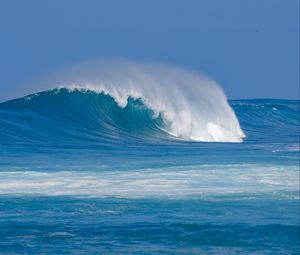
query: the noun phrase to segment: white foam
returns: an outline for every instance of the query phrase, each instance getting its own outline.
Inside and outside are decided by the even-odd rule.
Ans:
[[[127,105],[128,97],[141,98],[145,104],[157,113],[161,113],[166,121],[168,127],[167,132],[177,137],[188,140],[212,142],[241,142],[245,136],[233,111],[229,105],[222,89],[212,80],[204,76],[178,68],[154,64],[137,63],[120,61],[98,61],[76,67],[64,72],[46,83],[42,83],[32,88],[31,93],[60,86],[72,89],[78,88],[96,91],[111,95],[121,108]]]
[[[13,172],[0,172],[0,194],[17,194],[68,195],[84,195],[96,197],[112,197],[133,198],[156,197],[179,197],[202,196],[249,193],[268,192],[295,191],[299,191],[298,181],[299,179],[299,172],[297,167],[245,165],[201,165],[199,166],[184,166],[154,169],[145,169],[125,171],[119,171],[79,172],[74,171],[48,172],[23,171]]]

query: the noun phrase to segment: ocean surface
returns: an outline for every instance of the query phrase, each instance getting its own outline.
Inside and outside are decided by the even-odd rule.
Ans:
[[[216,120],[222,120],[227,131],[210,124],[202,133],[199,122],[191,122],[190,129],[179,130],[182,119],[174,126],[176,119],[168,118],[137,96],[127,98],[126,104],[120,105],[110,93],[101,93],[90,90],[58,88],[0,103],[0,254],[273,254],[300,254],[299,226],[299,100],[286,100],[266,99],[229,101],[230,117],[223,122],[222,115],[204,109],[203,114],[214,115]],[[178,114],[186,114],[177,109]]]

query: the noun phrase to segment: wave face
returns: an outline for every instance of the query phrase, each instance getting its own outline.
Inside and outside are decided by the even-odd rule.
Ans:
[[[5,115],[3,119],[3,134],[7,133],[8,141],[12,136],[16,139],[29,142],[60,143],[60,141],[69,142],[70,144],[82,141],[83,143],[94,142],[99,142],[105,145],[114,145],[126,140],[129,142],[150,141],[153,139],[162,139],[172,138],[165,130],[168,126],[160,114],[155,114],[153,110],[149,109],[140,99],[134,99],[129,97],[126,106],[120,107],[111,96],[105,94],[88,91],[61,89],[54,89],[56,90],[47,91],[10,101],[1,104],[0,109],[4,110],[2,114]]]
[[[63,91],[67,101],[72,98],[68,108],[74,108],[73,112],[79,108],[91,108],[93,115],[96,111],[104,115],[112,115],[106,117],[111,119],[113,124],[106,119],[108,125],[113,125],[120,129],[127,129],[131,125],[130,133],[134,132],[133,127],[139,132],[142,126],[147,129],[160,129],[172,136],[184,140],[212,142],[241,142],[244,136],[234,112],[229,105],[221,88],[213,81],[208,78],[177,68],[151,64],[140,64],[117,61],[106,61],[83,65],[68,71],[49,82],[35,87],[32,92],[50,90],[56,87],[61,87],[88,93],[85,94],[73,93],[68,94]],[[54,97],[49,94],[60,93],[59,89],[49,92],[48,99],[43,93],[44,101],[39,104],[47,104]],[[125,114],[129,117],[123,116],[118,120],[117,114]],[[66,101],[60,97],[61,103],[66,105]],[[110,100],[104,96],[107,95],[115,101]],[[92,95],[91,91],[101,95]],[[107,124],[100,123],[101,128]],[[84,105],[80,107],[79,100]],[[77,99],[73,98],[76,94]],[[123,123],[119,123],[122,119]]]
[[[126,103],[122,107],[110,94],[96,92],[89,90],[59,88],[0,103],[0,116],[1,144],[15,143],[64,145],[85,144],[93,143],[106,147],[122,144],[167,143],[193,140],[189,137],[174,134],[174,123],[165,117],[165,113],[156,111],[148,106],[142,98],[128,97]],[[248,137],[246,141],[259,142],[275,142],[280,136],[280,141],[295,142],[295,136],[299,135],[299,101],[283,100],[243,100],[241,101],[232,101],[231,105],[237,114]],[[196,138],[205,141],[240,141],[240,136],[234,137],[233,132],[218,127],[210,131],[209,125],[203,126],[202,135]],[[237,121],[234,126],[241,131]],[[287,130],[293,130],[294,137]]]

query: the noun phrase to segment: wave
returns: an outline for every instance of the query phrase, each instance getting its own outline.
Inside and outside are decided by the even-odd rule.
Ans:
[[[135,141],[139,140],[164,139],[170,137],[164,129],[167,125],[160,114],[155,114],[152,110],[145,106],[141,100],[129,97],[126,107],[120,107],[111,96],[87,90],[70,90],[61,88],[30,95],[22,98],[8,101],[0,104],[0,110],[2,113],[1,121],[6,121],[1,125],[5,129],[2,133],[9,133],[9,137],[27,139],[27,141],[40,141],[59,142],[61,139],[72,142],[76,140],[100,142],[110,144],[119,142],[123,140]]]
[[[54,146],[70,144],[72,146],[79,143],[88,144],[100,143],[102,147],[120,144],[156,143],[163,142],[185,141],[185,139],[175,136],[169,132],[170,124],[163,114],[156,112],[145,104],[142,99],[136,99],[128,97],[126,106],[122,107],[109,95],[88,90],[59,88],[0,103],[0,144],[7,144],[23,142],[34,144],[41,143]],[[247,141],[262,142],[288,142],[297,143],[299,139],[299,100],[269,100],[249,100],[231,101],[230,103],[240,120],[247,137]]]
[[[57,122],[49,124],[53,130],[60,126],[76,126],[87,132],[85,136],[92,136],[96,134],[105,139],[130,136],[141,139],[143,136],[149,138],[155,137],[193,141],[218,142],[241,142],[245,136],[234,113],[227,100],[221,88],[213,81],[205,77],[177,68],[159,65],[118,62],[98,62],[81,67],[68,72],[54,82],[36,87],[32,90],[47,90],[23,98],[2,103],[1,108],[5,107],[30,109],[34,114],[38,114],[41,119],[49,118]],[[53,84],[61,88],[52,88]]]

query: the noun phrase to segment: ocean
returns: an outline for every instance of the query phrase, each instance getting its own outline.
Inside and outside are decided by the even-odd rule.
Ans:
[[[153,105],[153,101],[135,95],[127,97],[124,104],[119,102],[113,90],[101,92],[90,89],[56,88],[0,103],[0,254],[300,254],[299,227],[299,100],[256,99],[227,101],[215,91],[212,97],[203,101],[203,94],[199,108],[186,111],[192,107],[171,93],[176,103],[167,105]],[[187,99],[195,105],[196,101],[190,93]],[[164,110],[157,111],[158,106]]]

